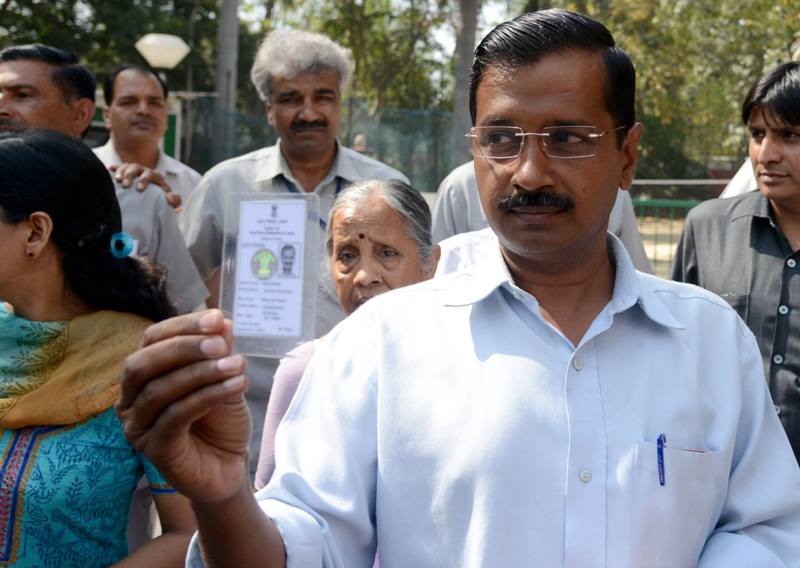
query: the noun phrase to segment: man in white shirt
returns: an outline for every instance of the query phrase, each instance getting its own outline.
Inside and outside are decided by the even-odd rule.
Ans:
[[[110,134],[109,142],[93,151],[107,167],[118,167],[125,163],[135,163],[159,172],[164,177],[171,191],[179,196],[182,203],[186,202],[191,193],[201,180],[201,175],[181,162],[165,154],[158,145],[168,128],[167,85],[149,69],[132,65],[123,65],[112,71],[104,80],[104,96],[106,104],[103,113],[105,124]]]
[[[269,485],[253,498],[245,473],[247,427],[241,395],[247,384],[242,357],[230,355],[230,325],[218,311],[185,316],[149,328],[144,349],[128,358],[118,413],[133,444],[151,458],[168,480],[192,500],[200,533],[187,559],[187,566],[369,567],[378,546],[381,565],[388,567],[783,567],[800,565],[800,471],[770,402],[755,340],[732,309],[708,292],[636,272],[623,246],[606,229],[618,189],[631,187],[643,125],[635,121],[633,64],[602,25],[578,13],[547,10],[526,14],[491,31],[477,47],[470,94],[476,172],[482,205],[500,244],[484,265],[371,299],[330,334],[315,356],[276,436],[276,471]]]
[[[276,144],[220,163],[207,172],[186,205],[179,222],[190,252],[212,295],[208,306],[216,308],[219,289],[225,214],[228,195],[234,193],[275,194],[312,193],[319,197],[321,217],[317,243],[321,250],[324,234],[324,221],[336,195],[353,181],[369,178],[406,179],[403,173],[341,145],[336,137],[341,119],[342,94],[348,86],[351,76],[350,52],[323,35],[298,30],[281,30],[268,34],[258,50],[251,73],[252,81],[265,105],[268,118],[280,138]],[[268,396],[279,360],[275,358],[248,357],[251,384],[247,394],[254,425],[251,448],[251,473],[255,475]],[[317,301],[315,334],[321,337],[345,317],[335,293],[321,289]]]

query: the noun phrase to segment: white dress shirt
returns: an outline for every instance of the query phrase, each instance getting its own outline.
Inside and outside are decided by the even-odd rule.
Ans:
[[[167,155],[159,149],[159,159],[154,169],[162,175],[172,191],[180,196],[182,206],[186,203],[190,195],[197,186],[202,178],[201,174],[178,160]],[[104,146],[93,149],[94,152],[107,168],[113,165],[121,165],[122,161],[113,145],[113,141],[109,140]]]
[[[480,202],[473,162],[469,162],[454,169],[440,184],[432,210],[432,239],[434,243],[440,243],[444,248],[446,243],[451,256],[460,253],[454,249],[462,247],[472,247],[476,242],[471,236],[462,241],[459,236],[470,232],[481,231],[489,226]],[[637,270],[650,274],[654,273],[646,254],[638,228],[636,216],[629,192],[620,189],[613,208],[610,214],[608,230],[621,239]],[[463,254],[466,258],[474,253],[464,249]]]
[[[617,270],[612,300],[596,318],[577,347],[542,318],[536,299],[513,284],[500,253],[470,269],[376,297],[337,327],[318,350],[276,435],[276,474],[256,498],[281,531],[289,567],[371,567],[377,544],[382,568],[726,567],[779,567],[800,565],[800,472],[769,397],[757,345],[746,326],[725,302],[704,290],[636,272],[620,241],[609,234],[609,252]],[[669,439],[663,454],[665,484],[660,486],[656,441],[662,433]],[[195,541],[186,565],[202,566]]]

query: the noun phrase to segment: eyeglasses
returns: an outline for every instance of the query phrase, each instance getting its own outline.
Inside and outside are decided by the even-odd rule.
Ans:
[[[473,139],[472,152],[474,156],[490,159],[511,159],[519,157],[525,148],[526,136],[537,136],[546,155],[553,158],[579,158],[595,156],[597,149],[597,140],[603,136],[630,127],[625,125],[608,131],[600,132],[593,126],[559,126],[545,127],[541,133],[525,133],[521,127],[507,126],[487,126],[483,127],[473,127],[465,136]]]

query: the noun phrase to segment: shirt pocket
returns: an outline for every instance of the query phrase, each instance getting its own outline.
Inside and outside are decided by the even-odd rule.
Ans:
[[[747,321],[747,318],[749,310],[749,295],[733,294],[727,293],[719,296],[725,301],[735,310],[742,320]]]
[[[632,533],[633,555],[631,566],[661,568],[696,567],[706,539],[716,525],[721,506],[722,498],[726,494],[729,469],[725,467],[727,460],[725,452],[712,451],[708,452],[685,450],[666,447],[663,451],[665,485],[660,485],[657,445],[649,442],[638,442],[634,476],[634,507]]]

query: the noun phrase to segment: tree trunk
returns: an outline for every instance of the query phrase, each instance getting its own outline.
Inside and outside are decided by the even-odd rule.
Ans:
[[[234,152],[234,134],[236,102],[238,47],[239,24],[238,19],[238,0],[219,0],[218,23],[218,38],[215,87],[220,96],[216,101],[214,117],[214,130],[213,159],[215,163],[232,156]]]
[[[459,17],[456,27],[454,112],[451,159],[450,164],[452,169],[472,158],[464,136],[471,122],[469,116],[469,83],[474,54],[479,0],[459,0]]]

